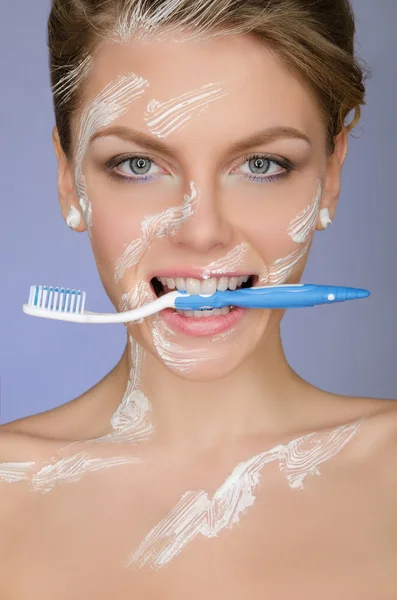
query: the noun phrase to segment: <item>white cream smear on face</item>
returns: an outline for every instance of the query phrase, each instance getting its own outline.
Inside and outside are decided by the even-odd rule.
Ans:
[[[149,102],[144,118],[150,132],[154,135],[160,138],[164,138],[174,131],[182,129],[189,123],[193,116],[205,112],[211,103],[227,95],[226,90],[218,83],[208,83],[193,91],[185,93],[169,101],[161,103],[157,100],[153,99]]]
[[[139,269],[134,287],[131,291],[123,293],[119,305],[119,312],[126,312],[134,309],[151,302],[156,299],[156,297],[150,285],[146,280],[142,279],[142,270]],[[136,324],[140,324],[144,322],[143,318],[133,322]]]
[[[114,277],[115,283],[118,283],[122,278],[126,270],[137,264],[151,245],[153,241],[162,237],[174,235],[177,231],[188,218],[193,215],[197,200],[198,194],[195,184],[191,180],[190,185],[191,191],[190,195],[185,195],[182,205],[178,207],[172,207],[154,215],[150,215],[144,219],[141,225],[141,237],[134,240],[126,246],[121,256],[116,262],[114,267],[115,273]]]
[[[259,284],[276,285],[282,285],[288,280],[295,266],[306,254],[309,250],[313,232],[315,228],[320,206],[322,191],[322,182],[319,180],[314,197],[310,206],[303,211],[291,221],[288,227],[288,232],[290,236],[296,243],[303,244],[303,247],[299,248],[287,256],[276,260],[271,267],[264,269],[259,278]]]
[[[319,182],[316,194],[310,205],[298,214],[291,222],[288,228],[288,233],[293,241],[300,244],[305,243],[315,228],[319,212],[319,209],[322,192],[322,184]]]
[[[185,493],[179,502],[158,525],[152,529],[134,553],[129,558],[124,569],[134,564],[139,568],[147,566],[152,569],[158,569],[164,566],[177,556],[189,542],[199,534],[209,538],[216,537],[222,529],[229,529],[240,522],[240,515],[256,502],[254,492],[259,483],[262,469],[267,463],[278,461],[279,468],[285,475],[289,486],[294,489],[303,489],[304,479],[309,475],[320,475],[319,465],[336,456],[353,437],[357,432],[363,417],[352,423],[342,425],[327,433],[312,433],[293,440],[287,444],[281,444],[268,451],[259,454],[237,465],[229,476],[210,498],[205,490],[192,490]]]
[[[204,269],[202,273],[202,278],[207,279],[213,276],[236,271],[237,269],[243,262],[248,249],[248,244],[245,243],[241,243],[234,248],[223,257],[208,264]]]
[[[92,207],[87,194],[86,180],[83,171],[83,163],[90,139],[99,129],[108,125],[127,111],[131,103],[143,95],[148,84],[145,79],[131,73],[127,75],[118,77],[116,81],[105,87],[84,111],[81,118],[78,138],[78,145],[76,154],[75,177],[76,185],[79,197],[79,202],[82,209],[88,233],[91,237],[92,217]]]
[[[146,318],[146,321],[151,333],[154,345],[160,358],[169,366],[175,367],[182,372],[189,372],[199,360],[204,360],[201,349],[192,349],[187,357],[186,348],[175,343],[170,342],[168,338],[176,335],[156,313],[150,317]],[[119,309],[122,311],[132,310],[152,301],[156,298],[148,282],[144,281],[138,281],[131,292],[123,294]],[[143,318],[140,322],[144,322]]]
[[[214,361],[214,356],[207,352],[207,348],[203,347],[186,349],[186,347],[173,342],[168,339],[175,335],[175,334],[161,318],[156,313],[151,319],[150,325],[152,328],[152,336],[153,342],[159,356],[166,365],[179,371],[185,373],[191,372],[198,363],[210,361]],[[223,353],[217,354],[216,358],[228,355],[226,349]]]

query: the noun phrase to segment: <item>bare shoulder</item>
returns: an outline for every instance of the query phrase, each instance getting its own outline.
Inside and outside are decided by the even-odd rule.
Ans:
[[[369,416],[366,428],[369,439],[374,443],[381,442],[397,450],[397,400],[378,400],[374,399],[375,412]]]
[[[4,532],[9,526],[15,516],[20,513],[22,503],[28,502],[31,477],[45,464],[53,458],[62,447],[67,445],[62,437],[62,429],[61,424],[63,412],[48,411],[40,414],[27,417],[0,426],[0,538],[4,536]]]
[[[30,481],[33,473],[37,472],[38,468],[45,460],[48,454],[48,450],[42,440],[33,436],[10,431],[3,427],[0,431],[0,574],[1,588],[4,593],[5,587],[9,579],[9,567],[10,549],[14,546],[20,525],[24,520],[29,518],[32,497]]]
[[[21,503],[27,498],[28,487],[28,482],[37,465],[42,463],[46,455],[46,451],[40,440],[30,436],[5,430],[0,430],[0,526],[1,538],[4,539],[5,530],[9,527],[13,517],[19,511]]]
[[[34,427],[30,428],[28,420],[21,419],[15,428],[11,425],[4,425],[0,427],[0,579],[1,597],[14,597],[11,590],[12,584],[18,576],[12,568],[13,557],[21,539],[25,537],[24,530],[25,524],[33,517],[35,497],[31,491],[31,477],[39,470],[49,454],[46,441],[33,433]]]
[[[364,398],[362,399],[352,399],[358,401],[359,406],[361,400],[363,409],[360,416],[363,418],[360,424],[359,433],[357,437],[357,444],[354,445],[356,456],[359,460],[365,460],[372,464],[376,464],[382,472],[387,464],[387,473],[392,476],[397,484],[397,401],[388,399]],[[396,475],[391,475],[393,471]]]
[[[18,419],[4,425],[0,426],[0,433],[7,433],[22,434],[26,436],[38,437],[50,439],[57,439],[63,437],[71,431],[71,426],[79,416],[83,407],[81,400],[77,399],[57,407],[43,412]]]
[[[354,400],[363,402],[363,418],[363,422],[366,426],[368,431],[373,431],[375,435],[378,433],[391,438],[397,434],[397,400],[388,399],[366,398],[360,399],[352,399]]]
[[[58,407],[43,412],[18,419],[0,426],[0,437],[7,433],[9,438],[11,434],[21,441],[25,439],[48,441],[61,442],[67,443],[87,439],[92,433],[90,430],[95,423],[93,416],[95,412],[91,394],[88,392],[77,398]]]
[[[51,446],[59,446],[59,445],[31,432],[14,430],[5,426],[0,426],[0,469],[7,464],[11,464],[39,462],[46,459]],[[1,469],[0,471],[0,482],[1,480]]]
[[[108,431],[111,416],[120,404],[124,393],[123,384],[118,381],[117,373],[113,370],[94,386],[76,398],[62,405],[46,411],[19,419],[0,426],[0,434],[5,433],[21,434],[25,436],[43,440],[65,443],[81,441],[101,436]]]
[[[326,398],[331,401],[331,409],[329,413],[332,424],[336,422],[341,423],[346,423],[363,418],[362,426],[365,426],[368,430],[387,429],[392,433],[394,428],[397,432],[397,400],[366,397],[347,396],[335,394],[326,393]]]
[[[55,458],[65,445],[62,441],[48,438],[35,431],[37,425],[32,427],[22,421],[21,426],[13,428],[12,423],[8,426],[4,425],[0,427],[0,541],[3,537],[4,531],[9,529],[12,520],[17,514],[21,514],[22,506],[24,511],[29,502],[32,478],[42,467],[50,462]]]
[[[321,391],[317,396],[324,404],[319,403],[321,413],[321,405],[323,409],[323,415],[320,427],[315,426],[311,429],[317,431],[321,429],[332,430],[338,426],[358,423],[354,444],[349,444],[349,450],[352,454],[353,459],[361,462],[369,459],[373,461],[381,458],[383,452],[383,458],[388,454],[391,461],[395,456],[397,475],[397,400],[366,397],[347,396]]]

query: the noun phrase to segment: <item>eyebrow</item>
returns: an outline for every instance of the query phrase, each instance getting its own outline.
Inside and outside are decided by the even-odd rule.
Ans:
[[[124,126],[113,126],[106,129],[99,130],[91,137],[90,144],[96,139],[112,136],[120,138],[127,141],[133,142],[142,147],[175,158],[178,152],[171,146],[144,133]],[[255,146],[272,142],[276,140],[290,138],[303,140],[312,148],[312,143],[309,137],[301,131],[293,127],[281,126],[276,126],[258,131],[246,138],[233,143],[229,148],[229,152],[234,153],[245,151]]]

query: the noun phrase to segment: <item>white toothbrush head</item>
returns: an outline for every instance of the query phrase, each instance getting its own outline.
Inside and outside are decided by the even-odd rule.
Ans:
[[[80,290],[70,290],[69,288],[46,286],[42,286],[31,286],[28,304],[29,307],[54,311],[68,312],[78,314],[83,314],[84,312],[86,299],[86,293]]]
[[[174,308],[175,304],[175,299],[182,294],[177,291],[168,293],[150,303],[130,311],[117,313],[97,313],[85,311],[86,293],[80,290],[71,290],[68,288],[48,286],[31,286],[28,303],[23,305],[23,312],[28,315],[50,319],[70,322],[83,323],[124,323],[136,321],[149,316],[166,308]]]

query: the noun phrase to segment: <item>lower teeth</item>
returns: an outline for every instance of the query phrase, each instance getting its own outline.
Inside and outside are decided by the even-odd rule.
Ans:
[[[185,317],[203,318],[208,317],[226,315],[234,308],[228,306],[221,309],[201,310],[176,310],[177,313]]]

